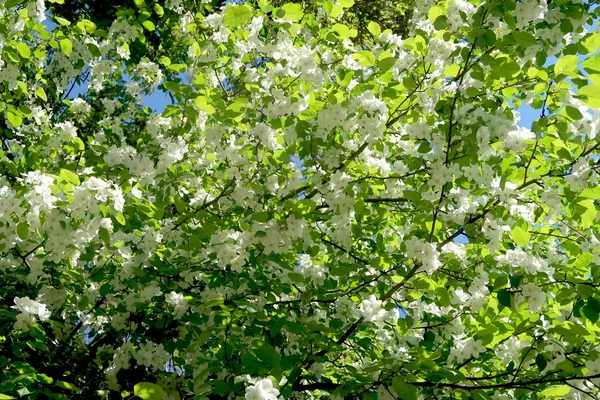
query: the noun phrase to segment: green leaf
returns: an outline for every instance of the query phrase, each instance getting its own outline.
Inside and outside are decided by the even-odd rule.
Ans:
[[[537,45],[537,41],[534,36],[527,32],[523,31],[515,31],[511,33],[511,34],[517,43],[519,45],[523,47],[529,47]]]
[[[525,230],[519,226],[515,226],[511,231],[511,236],[514,242],[518,245],[522,247],[526,247],[530,240],[530,233]]]
[[[76,186],[80,185],[80,180],[78,176],[78,175],[71,171],[66,169],[61,169],[59,175],[62,178],[66,181]]]
[[[166,394],[164,390],[159,386],[153,383],[147,382],[142,382],[134,385],[134,394],[140,397],[144,400],[161,400]]]
[[[277,352],[270,346],[265,347],[252,349],[256,357],[271,367],[278,366],[281,361],[281,355]]]
[[[381,33],[381,29],[379,24],[373,21],[370,21],[366,29],[374,36],[378,38],[379,37]]]
[[[67,26],[71,25],[71,22],[66,19],[59,16],[54,16],[54,19],[62,26]]]
[[[593,201],[589,199],[577,202],[576,207],[580,216],[581,220],[581,224],[583,228],[589,228],[594,223],[597,213],[595,205]]]
[[[313,211],[316,207],[316,203],[311,199],[304,199],[295,203],[294,208],[297,211],[301,214],[307,214]]]
[[[281,17],[284,19],[293,22],[297,22],[301,20],[304,14],[303,10],[301,5],[296,3],[286,3],[281,8],[285,14]]]
[[[161,17],[164,15],[164,11],[163,7],[158,4],[154,4],[154,10],[157,15]]]
[[[582,62],[582,66],[586,71],[589,74],[596,73],[600,73],[600,54],[596,54],[596,55],[587,59]]]
[[[106,228],[103,227],[99,229],[99,236],[102,240],[107,246],[110,246],[110,234]]]
[[[599,316],[599,312],[589,305],[586,305],[582,307],[581,311],[582,311],[584,316],[590,320],[591,322],[595,324],[598,320],[600,315]]]
[[[214,107],[210,104],[209,105],[209,100],[207,97],[203,96],[199,96],[195,99],[195,103],[198,108],[204,111],[208,114],[210,115],[215,113],[216,111]]]
[[[566,55],[559,59],[554,66],[554,71],[555,75],[576,76],[577,66],[579,60],[576,55]]]
[[[509,277],[509,279],[511,287],[517,289],[519,286],[523,278],[523,275],[518,275],[510,274]]]
[[[126,221],[124,216],[122,212],[117,212],[115,216],[116,221],[120,223],[122,225],[126,225]]]
[[[594,32],[584,38],[579,44],[581,49],[583,49],[582,53],[587,54],[592,54],[596,52],[600,47],[600,33]]]
[[[314,109],[308,108],[305,110],[304,110],[298,114],[298,119],[302,121],[309,120],[314,118],[317,116],[317,112]]]
[[[353,0],[339,0],[337,1],[339,5],[345,8],[349,8],[353,6],[355,3],[355,1]]]
[[[72,142],[73,147],[75,150],[76,151],[82,151],[85,149],[85,145],[81,138],[77,137],[75,137]]]
[[[389,70],[396,64],[397,60],[395,57],[388,57],[383,59],[382,59],[377,62],[377,66],[381,69],[382,73],[387,71]]]
[[[347,26],[343,24],[336,24],[330,29],[334,32],[337,32],[340,38],[343,39],[347,39],[352,37],[356,37],[358,33],[356,29],[351,29]]]
[[[83,19],[79,21],[78,20],[77,26],[79,26],[80,27],[82,31],[92,34],[97,30],[97,25],[93,22],[87,19]]]
[[[62,381],[58,381],[54,384],[57,386],[61,388],[77,392],[79,391],[79,388],[72,384],[68,382]]]
[[[583,116],[579,110],[577,108],[570,106],[566,105],[563,109],[559,114],[564,116],[571,121],[577,121],[582,120]]]
[[[496,57],[494,61],[491,65],[492,70],[495,75],[499,77],[508,78],[512,78],[518,75],[521,70],[519,64],[514,61],[507,55],[501,55]]]
[[[543,354],[539,353],[541,354],[537,354],[535,361],[536,364],[540,372],[544,370],[545,369],[547,365],[547,361],[543,355]]]
[[[170,58],[165,56],[161,56],[159,59],[159,63],[167,67],[172,64]]]
[[[187,204],[185,202],[181,197],[177,196],[175,200],[175,205],[176,209],[179,213],[183,213],[187,208]]]
[[[27,222],[22,222],[17,225],[17,233],[20,239],[24,240],[27,239],[27,238],[29,234],[30,226]]]
[[[228,9],[225,14],[223,18],[223,22],[226,26],[230,28],[234,28],[245,24],[250,21],[253,14],[253,11],[250,6],[246,4],[241,5],[233,6]]]
[[[434,6],[429,9],[428,14],[428,18],[431,23],[435,23],[436,19],[441,16],[445,14],[443,9],[438,6]]]
[[[8,107],[7,114],[7,118],[10,123],[15,127],[17,127],[21,125],[23,121],[22,115],[20,111],[19,111],[12,105]]]
[[[210,338],[212,334],[213,331],[211,329],[207,329],[202,332],[194,342],[190,345],[189,350],[195,352],[199,350],[201,346],[207,342]]]
[[[37,87],[35,91],[36,95],[42,100],[45,101],[47,101],[47,97],[45,92],[43,88],[41,87]]]
[[[582,103],[591,108],[600,108],[600,86],[594,85],[588,85],[581,88],[577,93],[578,99],[582,101]]]
[[[418,392],[415,386],[405,382],[404,378],[397,376],[392,379],[392,386],[397,395],[399,399],[418,399]]]
[[[499,291],[498,291],[497,295],[498,303],[508,308],[512,308],[513,302],[512,304],[513,297],[512,293],[504,289]]]
[[[70,56],[72,53],[72,44],[70,40],[66,38],[60,40],[60,47],[62,51],[66,56]]]
[[[0,394],[0,400],[5,400],[18,399],[15,397],[4,394]]]
[[[449,291],[445,288],[439,287],[436,291],[436,297],[439,303],[442,307],[446,307],[450,305],[451,301]]]
[[[548,398],[559,399],[566,395],[570,392],[571,388],[567,385],[558,385],[554,386],[551,386],[543,390],[539,393],[539,397],[544,398]]]
[[[375,56],[371,51],[365,50],[361,50],[354,54],[353,57],[356,61],[358,61],[360,65],[367,67],[374,66],[376,62],[376,60]]]
[[[22,58],[27,59],[29,59],[31,55],[31,52],[29,47],[26,43],[22,42],[20,42],[16,44],[17,50]]]
[[[265,223],[266,222],[269,220],[269,213],[267,212],[257,212],[252,215],[251,219],[257,221]]]
[[[147,30],[149,31],[153,31],[156,29],[155,26],[153,22],[149,20],[147,20],[142,22],[142,26]]]

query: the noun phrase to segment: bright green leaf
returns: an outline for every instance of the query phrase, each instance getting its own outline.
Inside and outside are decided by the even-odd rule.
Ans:
[[[428,18],[431,23],[435,23],[436,19],[441,16],[444,15],[444,11],[441,7],[437,6],[434,6],[429,9],[428,14]]]
[[[554,71],[555,75],[564,75],[568,76],[577,75],[576,70],[577,72],[577,65],[579,60],[577,56],[573,55],[566,55],[559,59],[554,66]]]
[[[367,26],[368,31],[375,37],[377,38],[379,37],[381,33],[381,29],[379,24],[371,20]]]
[[[302,18],[304,14],[303,10],[301,5],[296,3],[286,3],[281,8],[284,12],[283,19],[293,22],[299,22]]]
[[[29,59],[31,55],[31,52],[29,47],[26,43],[22,42],[20,42],[16,44],[17,49],[21,57],[25,59]]]
[[[515,226],[511,231],[511,236],[514,242],[518,245],[522,247],[526,247],[530,240],[530,233],[525,230],[519,226]]]
[[[15,127],[17,127],[21,125],[23,121],[22,115],[21,112],[11,105],[8,109],[7,112],[7,118],[10,123]]]
[[[41,100],[46,101],[47,101],[47,97],[45,92],[43,88],[44,87],[37,87],[35,91],[36,94]]]
[[[147,30],[149,31],[153,31],[156,29],[155,26],[153,22],[149,20],[147,20],[142,22],[142,26]]]
[[[122,212],[118,212],[115,214],[115,218],[119,224],[124,225],[126,225],[126,221],[124,216]]]
[[[246,4],[231,6],[226,12],[223,18],[223,22],[226,26],[230,28],[234,28],[245,24],[250,21],[253,14],[253,12],[250,6]]]
[[[496,57],[494,61],[491,66],[494,74],[500,77],[507,78],[512,78],[518,75],[521,70],[519,64],[514,61],[507,55],[501,55]]]
[[[360,65],[367,67],[374,66],[376,61],[375,55],[370,51],[366,50],[361,50],[354,54],[353,57],[356,61],[358,61]]]
[[[558,385],[554,386],[551,386],[543,390],[539,393],[539,397],[544,398],[561,399],[571,391],[571,388],[567,385]]]
[[[78,392],[80,390],[76,386],[71,383],[59,380],[59,381],[56,382],[55,385],[61,388],[69,390]]]
[[[582,62],[582,66],[586,71],[589,74],[596,73],[600,73],[600,54],[598,54],[594,56],[587,59]]]
[[[59,176],[65,180],[66,181],[76,186],[80,185],[80,180],[78,176],[73,172],[69,170],[65,169],[61,169],[60,172]]]
[[[71,25],[71,22],[66,19],[59,16],[54,16],[54,19],[62,26],[67,26]]]
[[[600,108],[600,85],[596,86],[597,85],[588,85],[583,87],[577,92],[577,96],[581,101],[582,103],[591,108]]]
[[[65,38],[60,40],[60,47],[62,51],[66,56],[70,56],[72,53],[72,43],[69,39]]]
[[[134,385],[134,394],[140,397],[144,400],[161,400],[166,394],[163,389],[159,386],[153,383],[147,382],[142,382]]]
[[[587,36],[579,43],[581,48],[583,48],[585,54],[592,54],[596,52],[600,47],[600,34],[597,32],[592,32]]]

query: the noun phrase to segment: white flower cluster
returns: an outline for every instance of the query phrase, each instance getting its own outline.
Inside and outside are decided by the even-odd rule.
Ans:
[[[511,336],[507,341],[496,346],[495,352],[497,356],[505,365],[509,365],[511,361],[516,363],[519,359],[519,353],[521,349],[528,345],[529,345],[529,341],[520,341],[516,336]]]
[[[37,301],[33,300],[28,297],[15,297],[14,301],[15,305],[10,308],[16,309],[22,313],[17,316],[17,320],[14,325],[14,329],[18,330],[22,330],[26,332],[29,330],[29,326],[35,324],[37,318],[42,321],[46,320],[51,316],[51,312],[47,309],[46,305]]]
[[[266,378],[266,379],[259,380],[254,383],[250,386],[246,388],[245,393],[245,400],[278,400],[279,391],[275,388],[273,383],[270,379]]]
[[[297,269],[305,276],[308,277],[315,286],[319,286],[323,284],[326,276],[326,272],[325,268],[314,264],[310,256],[311,255],[303,254],[299,256],[299,263],[301,268]]]
[[[170,357],[169,353],[165,351],[163,344],[156,344],[152,342],[147,342],[139,345],[138,351],[134,352],[133,355],[136,361],[141,365],[154,368],[156,370],[161,370],[168,361]]]
[[[528,306],[529,310],[533,313],[539,312],[545,304],[547,299],[547,295],[539,286],[532,282],[522,285],[522,296],[526,298],[528,302]]]
[[[533,23],[537,23],[543,21],[545,13],[548,11],[547,4],[545,0],[522,0],[516,4],[516,8],[513,14],[517,22],[517,28],[522,29]]]
[[[118,382],[117,377],[118,372],[122,369],[130,369],[130,363],[131,355],[134,351],[133,344],[128,341],[122,345],[118,348],[113,350],[113,358],[109,365],[104,372],[106,376],[108,387],[113,390],[119,390],[120,386]]]
[[[75,198],[76,200],[73,205],[73,212],[83,213],[86,209],[96,205],[92,205],[92,198],[99,202],[107,202],[109,199],[113,201],[113,206],[116,211],[122,211],[125,203],[124,197],[120,187],[112,183],[96,177],[91,177],[86,181],[81,184],[81,185],[74,188]],[[83,216],[83,214],[75,214],[79,216]]]
[[[513,250],[508,250],[505,255],[496,257],[497,261],[503,261],[515,268],[524,268],[526,272],[532,275],[535,275],[539,273],[544,273],[549,276],[553,276],[554,268],[548,267],[548,263],[547,260],[537,257],[533,254],[526,252],[521,249],[515,249]]]
[[[428,273],[431,273],[436,270],[442,265],[439,259],[440,253],[436,248],[435,244],[426,242],[422,239],[413,237],[405,241],[407,257],[415,260],[421,263],[423,270]]]
[[[167,303],[174,307],[175,319],[181,318],[188,308],[188,302],[185,298],[183,294],[172,291],[165,295],[165,300],[166,298]]]
[[[388,314],[386,310],[382,308],[383,302],[375,297],[375,295],[370,295],[368,299],[364,299],[360,304],[359,311],[365,321],[377,323],[381,323],[387,318]]]
[[[477,8],[475,6],[464,0],[450,0],[448,3],[448,22],[451,28],[455,30],[469,23],[472,16],[476,11]],[[466,17],[464,21],[461,15],[462,12]]]
[[[451,351],[450,357],[455,359],[457,363],[461,363],[468,359],[472,357],[476,359],[482,353],[486,351],[486,347],[482,344],[481,340],[476,340],[471,337],[463,337],[455,338],[454,345]]]
[[[37,215],[41,212],[50,210],[55,207],[55,203],[57,199],[52,193],[50,186],[54,184],[54,180],[53,178],[38,171],[32,171],[25,174],[24,183],[31,189],[25,196],[25,198],[29,204],[33,213]]]
[[[523,149],[527,140],[535,139],[535,134],[528,129],[521,126],[519,129],[508,132],[505,141],[505,145],[507,149],[517,152]]]

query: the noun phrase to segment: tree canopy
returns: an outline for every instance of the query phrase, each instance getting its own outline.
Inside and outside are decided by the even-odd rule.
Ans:
[[[600,397],[600,185],[600,33],[595,31],[598,9],[592,1],[572,0],[267,1],[128,0],[108,2],[0,0],[0,399],[366,399],[583,399]],[[143,99],[158,90],[172,100],[163,110],[152,110]],[[531,125],[519,121],[522,104],[539,113]]]

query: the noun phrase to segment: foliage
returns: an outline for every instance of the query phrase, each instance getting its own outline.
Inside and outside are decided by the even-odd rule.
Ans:
[[[274,399],[279,398],[417,399],[596,398],[599,394],[600,243],[598,169],[600,117],[600,34],[588,31],[598,12],[590,2],[561,0],[419,1],[404,15],[402,36],[368,20],[369,40],[360,41],[352,22],[366,2],[343,0],[277,4],[265,0],[218,7],[205,1],[120,2],[103,17],[54,12],[49,26],[44,1],[0,0],[0,175],[0,398]],[[174,102],[159,113],[143,105],[143,96],[162,89]],[[520,126],[518,108],[524,103],[540,111],[531,127]],[[86,86],[83,94],[74,96],[77,84]]]

